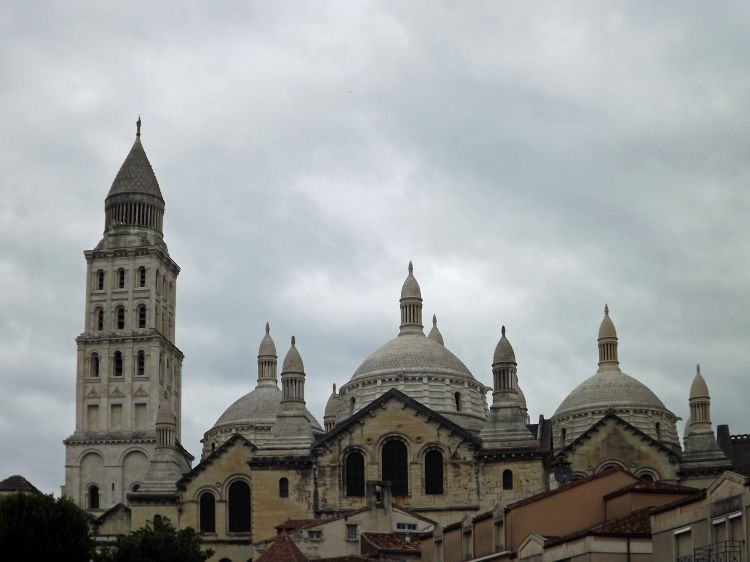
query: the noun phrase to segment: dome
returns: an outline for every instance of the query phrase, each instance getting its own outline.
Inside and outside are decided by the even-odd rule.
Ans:
[[[505,326],[502,326],[501,333],[501,338],[496,346],[493,358],[493,364],[504,363],[516,363],[514,351],[510,343],[505,334]]]
[[[282,369],[282,373],[304,373],[304,366],[300,355],[296,347],[296,341],[294,336],[291,337],[291,346],[284,359]]]
[[[416,279],[413,275],[413,266],[410,260],[408,267],[408,275],[402,286],[401,295],[401,299],[408,298],[421,298],[421,289]]]
[[[265,334],[260,344],[258,354],[259,357],[266,356],[277,356],[277,353],[274,341],[270,335],[270,327],[267,321],[265,328]]]
[[[690,391],[689,399],[702,398],[709,398],[709,393],[707,385],[704,379],[701,374],[700,369],[700,365],[697,366],[696,374],[692,383]]]
[[[431,330],[428,335],[429,339],[439,344],[444,346],[444,340],[440,331],[437,326],[436,315],[433,315],[433,321],[432,319],[433,326]]]
[[[351,382],[375,375],[413,371],[446,374],[455,374],[473,379],[473,376],[465,365],[451,352],[443,346],[420,334],[400,335],[391,340],[377,350],[365,360],[355,372]]]
[[[212,429],[230,426],[241,426],[272,425],[280,408],[282,392],[277,386],[260,386],[235,401],[217,420]],[[307,417],[314,429],[321,430],[320,425],[310,412],[306,410]]]
[[[576,387],[563,401],[558,408],[553,417],[556,418],[569,413],[585,410],[592,410],[611,407],[619,409],[628,407],[657,409],[667,411],[667,409],[660,399],[646,386],[634,378],[617,369],[603,369]]]
[[[616,330],[614,324],[609,316],[609,312],[608,305],[605,305],[605,315],[600,325],[598,336],[599,339],[606,338],[617,338]]]
[[[334,382],[332,393],[327,402],[325,407],[324,414],[324,418],[328,418],[331,417],[335,418],[337,411],[339,399],[339,396],[336,391],[336,386]]]
[[[139,193],[155,197],[164,202],[155,174],[146,154],[140,139],[140,117],[138,123],[137,135],[133,145],[116,176],[108,194],[108,198],[115,195]]]

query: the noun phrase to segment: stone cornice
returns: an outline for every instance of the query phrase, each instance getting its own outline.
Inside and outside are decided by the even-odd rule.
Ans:
[[[108,330],[100,332],[84,332],[77,337],[75,341],[78,345],[85,344],[99,343],[122,344],[133,342],[147,343],[156,341],[161,344],[170,349],[180,360],[184,359],[184,355],[179,348],[163,336],[158,330],[152,328],[147,330],[142,329],[138,330],[130,330],[131,333],[127,335],[116,331]]]
[[[73,435],[63,440],[64,445],[92,445],[115,444],[156,444],[156,437],[150,437],[142,434],[137,436],[116,436],[112,434],[103,434],[99,436],[89,435],[81,435],[79,436]]]
[[[175,276],[179,274],[180,268],[164,250],[158,246],[137,246],[139,247],[127,248],[97,249],[84,251],[84,255],[88,263],[94,260],[99,259],[108,259],[116,257],[131,257],[149,255],[155,255],[163,260]]]

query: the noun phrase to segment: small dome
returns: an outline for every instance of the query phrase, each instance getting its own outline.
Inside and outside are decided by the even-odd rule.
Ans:
[[[296,341],[294,336],[291,337],[291,346],[284,359],[282,369],[282,374],[291,372],[298,373],[304,373],[304,366],[300,355],[296,348]]]
[[[518,383],[518,378],[516,374],[516,388],[519,399],[519,404],[522,410],[526,410],[528,409],[526,400],[525,395],[522,390],[519,384]]]
[[[278,387],[274,386],[260,386],[235,401],[217,420],[212,429],[224,427],[269,426],[273,425],[280,407],[282,392]],[[321,427],[310,412],[306,409],[306,416],[314,429],[320,431]]]
[[[433,315],[433,326],[431,330],[428,335],[429,339],[444,346],[444,341],[441,333],[437,326],[436,315]]]
[[[514,351],[510,343],[505,334],[505,326],[502,326],[501,331],[501,337],[495,349],[493,357],[493,365],[499,363],[516,363]]]
[[[338,404],[340,398],[336,391],[336,386],[334,382],[332,393],[327,402],[324,412],[324,418],[335,418],[337,414]]]
[[[267,321],[265,328],[265,334],[260,344],[258,354],[259,357],[266,356],[271,356],[276,357],[277,353],[274,341],[270,335],[270,327]]]
[[[598,339],[606,338],[617,338],[617,335],[615,327],[612,321],[609,316],[608,305],[605,305],[605,315],[601,323],[599,330]]]
[[[421,298],[421,290],[419,285],[413,274],[413,266],[410,260],[408,267],[408,275],[402,286],[401,295],[401,299],[408,298]]]
[[[700,365],[697,365],[696,374],[692,383],[690,391],[690,399],[701,398],[710,398],[709,393],[707,385],[704,379],[701,374],[700,369]]]

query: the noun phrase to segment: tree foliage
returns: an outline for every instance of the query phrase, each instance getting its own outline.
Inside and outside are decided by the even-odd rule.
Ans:
[[[56,499],[52,496],[39,493],[17,493],[0,497],[0,559],[10,562],[33,560],[63,560],[87,562],[92,558],[92,543],[89,531],[88,516],[68,498]]]
[[[157,522],[152,526],[148,525],[128,535],[119,537],[115,546],[104,550],[95,557],[96,562],[204,562],[214,553],[210,549],[202,550],[202,542],[200,536],[191,528],[177,531],[169,522]]]

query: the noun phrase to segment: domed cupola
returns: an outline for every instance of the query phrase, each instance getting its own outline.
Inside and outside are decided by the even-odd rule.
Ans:
[[[277,365],[277,357],[275,344],[270,334],[270,327],[267,321],[265,328],[265,334],[260,343],[258,354],[258,386],[277,386],[277,377],[276,373]]]
[[[387,342],[365,359],[348,382],[339,389],[338,409],[335,422],[341,422],[394,387],[429,408],[447,417],[456,423],[470,430],[478,432],[484,425],[488,409],[485,397],[486,387],[475,379],[463,362],[445,347],[442,336],[436,326],[436,318],[429,337],[425,336],[422,323],[422,306],[421,289],[414,276],[413,265],[409,262],[408,275],[402,286],[399,304],[401,321],[398,336]]]
[[[161,233],[162,229],[164,209],[164,201],[155,175],[141,142],[141,121],[139,116],[137,123],[137,133],[133,146],[124,161],[113,182],[105,202],[105,231],[109,231],[124,228],[132,228],[149,229]]]
[[[413,274],[413,266],[410,260],[408,267],[408,274],[402,286],[400,302],[401,316],[400,335],[411,334],[423,334],[421,289],[416,279]]]
[[[604,317],[600,325],[598,336],[599,367],[596,373],[577,386],[562,402],[552,417],[554,447],[558,449],[571,442],[609,412],[613,412],[618,416],[664,444],[679,450],[680,446],[676,428],[677,416],[666,408],[662,401],[645,385],[622,371],[619,365],[617,332],[609,313],[609,308],[605,304]]]
[[[439,344],[444,346],[444,340],[442,335],[440,331],[437,326],[436,315],[433,315],[432,324],[434,325],[428,335],[428,339],[429,339]]]
[[[284,359],[282,367],[282,385],[283,387],[284,374],[304,375],[304,365],[301,357],[296,347],[296,340],[295,336],[291,336],[291,346]]]
[[[511,364],[515,367],[517,365],[514,351],[509,341],[506,336],[506,331],[505,326],[501,326],[501,337],[496,346],[493,357],[493,367],[496,365],[506,363]]]
[[[326,432],[331,430],[335,424],[339,400],[339,396],[336,390],[336,385],[334,382],[333,386],[332,393],[327,402],[325,407],[323,420],[324,422],[324,428]]]

